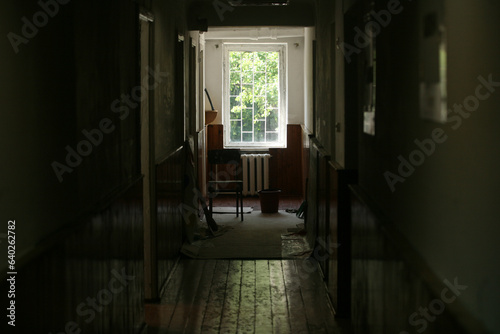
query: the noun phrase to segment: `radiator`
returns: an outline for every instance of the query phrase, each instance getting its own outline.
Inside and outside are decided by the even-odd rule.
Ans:
[[[243,173],[243,195],[256,195],[259,190],[265,189],[269,189],[269,160],[271,156],[270,154],[241,154],[242,161]]]

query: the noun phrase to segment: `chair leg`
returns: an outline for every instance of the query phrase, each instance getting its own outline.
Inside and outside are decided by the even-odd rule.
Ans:
[[[239,193],[237,190],[236,192],[236,216],[239,217],[239,199],[238,195],[239,197]]]
[[[208,194],[209,200],[209,211],[212,216],[213,214],[213,193],[209,192]]]
[[[240,191],[240,195],[241,211],[241,221],[243,221],[243,200],[242,191]]]

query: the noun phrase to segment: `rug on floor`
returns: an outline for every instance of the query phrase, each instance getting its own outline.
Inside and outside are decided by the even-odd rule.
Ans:
[[[214,205],[213,210],[214,214],[218,214],[222,213],[225,214],[236,213],[236,208],[235,206],[231,207],[215,207]],[[243,210],[244,214],[248,214],[252,212],[254,208],[250,207],[245,207],[244,205]]]
[[[254,211],[250,214],[244,216],[243,223],[234,215],[214,214],[213,216],[219,227],[218,231],[212,236],[201,222],[200,227],[200,232],[196,241],[190,244],[185,242],[181,251],[184,255],[194,258],[207,259],[278,259],[304,257],[311,253],[303,233],[297,233],[303,229],[303,220],[299,219],[293,214],[281,210],[277,213],[271,214],[265,214],[260,211]]]

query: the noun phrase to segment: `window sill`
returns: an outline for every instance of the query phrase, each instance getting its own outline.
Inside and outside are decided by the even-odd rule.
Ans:
[[[255,152],[260,153],[265,152],[269,152],[270,149],[282,149],[286,148],[286,144],[285,146],[280,145],[278,146],[258,147],[241,146],[233,145],[224,145],[224,149],[238,149],[242,152],[248,153]]]

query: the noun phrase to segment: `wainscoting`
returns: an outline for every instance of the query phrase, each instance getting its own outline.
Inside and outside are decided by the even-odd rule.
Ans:
[[[352,322],[355,333],[423,333],[473,333],[463,328],[480,328],[460,304],[459,298],[439,279],[430,270],[404,237],[397,232],[358,186],[351,186],[352,244]],[[449,276],[448,280],[453,284],[455,278]],[[483,331],[472,331],[477,334]]]
[[[483,333],[476,321],[460,304],[460,298],[453,293],[454,276],[447,278],[450,283],[446,284],[433,273],[408,242],[391,224],[357,184],[357,173],[353,170],[347,170],[331,161],[330,157],[313,136],[309,143],[308,212],[306,222],[308,241],[314,250],[312,256],[318,263],[323,275],[324,282],[337,318],[351,319],[352,333],[358,334],[413,333]]]
[[[135,333],[141,328],[143,320],[143,302],[144,280],[143,256],[142,182],[138,181],[120,195],[108,206],[100,212],[83,219],[38,247],[18,270],[16,285],[16,332],[23,333],[64,333],[79,329],[84,333]],[[3,279],[2,281],[1,291],[8,291]],[[7,321],[1,321],[3,326]]]
[[[271,155],[269,166],[270,188],[278,188],[282,190],[282,196],[304,196],[305,192],[304,186],[303,165],[303,138],[301,125],[289,124],[287,127],[287,148],[273,148],[268,150]],[[223,149],[223,124],[207,125],[207,149]]]
[[[348,185],[356,182],[356,171],[345,169],[331,161],[330,155],[317,143],[316,139],[312,136],[309,147],[309,156],[310,160],[309,169],[308,213],[306,223],[308,242],[314,249],[313,257],[317,260],[323,274],[324,281],[337,317],[349,318],[351,310],[351,268],[351,247],[350,214]]]
[[[35,250],[18,265],[16,284],[16,333],[62,333],[77,332],[79,328],[84,333],[139,333],[144,326],[144,244],[142,206],[142,181],[138,180],[131,183],[103,208],[82,218],[41,245],[36,245]],[[161,287],[171,273],[178,258],[182,237],[182,221],[178,208],[182,200],[184,151],[180,148],[157,166],[158,216],[158,278]],[[6,279],[1,280],[0,289],[7,293]],[[7,328],[5,318],[0,327]]]
[[[157,238],[158,260],[158,278],[159,286],[161,289],[162,284],[170,275],[177,259],[183,242],[183,220],[180,209],[183,200],[185,152],[183,148],[179,148],[164,161],[157,166],[157,200],[158,204],[157,221]]]
[[[304,192],[302,180],[302,130],[301,125],[287,125],[287,147],[283,149],[274,148],[269,150],[272,157],[270,160],[270,187],[281,189],[283,196],[304,196]]]

